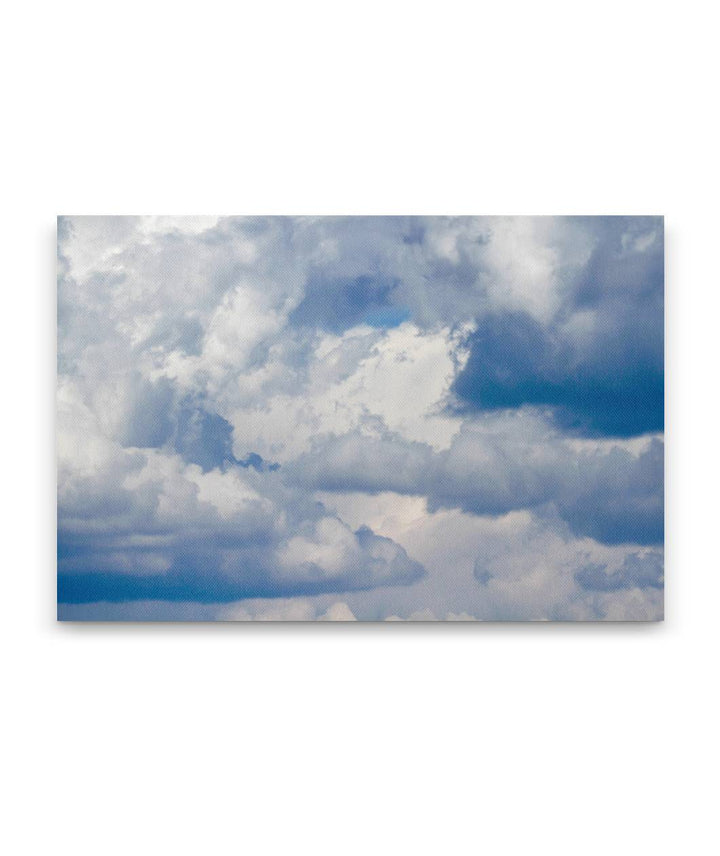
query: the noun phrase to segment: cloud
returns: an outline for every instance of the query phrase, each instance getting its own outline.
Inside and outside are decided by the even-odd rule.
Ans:
[[[654,437],[638,453],[618,445],[578,448],[564,438],[549,436],[513,437],[512,426],[501,437],[471,428],[464,428],[448,451],[438,456],[439,467],[428,490],[431,507],[457,507],[480,514],[502,514],[515,509],[532,508],[540,510],[550,504],[576,535],[588,535],[601,542],[650,544],[662,542],[664,527],[663,476],[663,443]]]
[[[390,296],[397,283],[374,278],[368,275],[363,275],[347,279],[342,278],[326,280],[322,276],[308,280],[304,298],[291,314],[289,318],[290,323],[314,327],[318,327],[338,333],[364,322],[368,324],[368,319],[381,319],[383,314],[392,321],[397,317],[390,312],[391,307]]]
[[[579,450],[572,441],[553,434],[537,420],[505,419],[490,425],[465,423],[447,450],[436,452],[426,444],[409,442],[391,433],[372,438],[357,432],[339,437],[317,438],[315,448],[287,467],[287,476],[302,485],[319,490],[388,492],[426,496],[430,510],[456,507],[479,515],[500,515],[519,508],[558,513],[576,535],[588,535],[601,542],[651,544],[662,542],[664,525],[663,480],[663,443],[652,438],[637,452],[620,446],[597,444]]]
[[[607,565],[592,564],[586,565],[575,574],[575,578],[582,588],[591,591],[618,591],[624,589],[651,587],[657,589],[662,589],[663,585],[664,562],[662,553],[656,551],[644,554],[634,553],[625,556],[622,564],[617,570],[609,570]]]
[[[662,431],[664,419],[663,322],[663,246],[661,221],[657,218],[599,218],[596,225],[597,238],[588,262],[569,277],[563,303],[552,319],[539,320],[526,311],[493,310],[479,317],[476,329],[468,335],[469,359],[452,386],[461,405],[481,410],[493,410],[530,405],[551,408],[559,426],[586,435],[627,436]]]
[[[529,511],[514,511],[498,517],[482,517],[455,509],[441,509],[429,513],[425,499],[388,493],[371,496],[361,493],[322,494],[323,501],[351,524],[366,519],[376,533],[391,537],[425,565],[427,576],[412,587],[351,593],[346,599],[357,618],[378,620],[393,615],[404,618],[430,610],[438,620],[463,613],[480,620],[657,620],[662,617],[662,590],[638,578],[632,587],[610,591],[594,591],[581,587],[575,575],[589,563],[615,570],[632,554],[663,553],[659,550],[642,550],[624,545],[603,545],[587,537],[577,538],[561,519],[537,515]]]
[[[606,349],[605,353],[582,354],[557,331],[543,327],[526,313],[485,316],[468,339],[470,358],[454,383],[453,390],[460,400],[460,406],[473,405],[479,410],[495,410],[517,408],[526,405],[551,408],[558,425],[587,436],[600,435],[627,437],[645,433],[662,431],[664,422],[664,380],[662,358],[650,353],[629,354],[637,348],[637,341],[646,342],[646,333],[642,330],[619,329],[612,319],[598,332]],[[662,323],[661,310],[656,321]]]
[[[58,561],[60,600],[104,602],[98,613],[125,615],[123,603],[133,600],[140,614],[161,614],[147,604],[165,603],[166,614],[212,617],[217,605],[265,598],[310,603],[316,619],[340,602],[361,618],[411,614],[542,617],[656,616],[661,609],[660,578],[646,557],[660,553],[663,535],[663,238],[660,218],[320,217],[185,218],[72,217],[58,223]],[[498,526],[511,549],[497,562],[469,541],[458,553],[449,533],[435,523],[465,520]],[[372,503],[391,494],[398,509],[423,507],[413,525],[437,540],[437,554],[405,529],[381,528]],[[539,531],[531,536],[540,558],[563,553],[562,564],[531,564],[522,539],[503,529],[502,520],[527,513]],[[341,497],[353,492],[370,500],[341,509]],[[448,579],[456,555],[463,577]],[[523,565],[517,579],[502,571]]]
[[[338,601],[331,602],[326,608],[317,599],[293,598],[294,599],[254,600],[239,602],[223,608],[218,615],[218,620],[231,621],[334,621],[340,622],[357,620],[346,602]]]
[[[427,443],[436,448],[446,447],[463,420],[445,412],[443,402],[457,365],[457,336],[446,328],[431,332],[423,331],[408,322],[383,332],[364,325],[341,335],[323,334],[314,337],[311,362],[301,376],[296,370],[291,376],[295,385],[287,386],[284,379],[289,375],[279,353],[257,375],[247,374],[225,394],[221,403],[224,417],[232,424],[235,453],[240,457],[250,448],[281,463],[291,461],[311,447],[319,434],[345,435],[356,430],[369,434],[390,429],[409,439]]]
[[[101,434],[96,420],[77,398],[77,392],[67,382],[61,389],[59,405],[58,598],[66,602],[141,600],[228,602],[241,598],[351,590],[375,586],[412,583],[423,576],[423,568],[390,540],[375,535],[366,526],[354,531],[312,498],[285,485],[277,468],[266,466],[258,456],[206,470],[165,449],[126,449]]]
[[[65,620],[160,621],[197,621],[260,622],[353,621],[357,620],[347,604],[326,595],[310,598],[305,597],[258,599],[248,599],[220,605],[213,603],[206,604],[190,601],[134,600],[130,601],[81,603],[58,603],[58,617]]]

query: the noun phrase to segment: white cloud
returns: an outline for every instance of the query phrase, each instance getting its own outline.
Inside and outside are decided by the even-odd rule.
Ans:
[[[279,462],[286,462],[309,450],[315,437],[323,433],[342,435],[357,430],[370,436],[388,428],[410,439],[425,442],[437,449],[446,448],[461,425],[461,419],[442,411],[458,362],[462,360],[457,336],[447,328],[427,333],[409,323],[382,333],[367,327],[354,328],[339,336],[328,334],[319,338],[315,344],[312,365],[292,391],[273,392],[284,374],[280,349],[271,354],[271,361],[239,380],[233,390],[226,389],[223,401],[223,414],[233,425],[235,454],[241,458],[250,449]],[[232,406],[233,393],[242,403]]]
[[[348,601],[356,616],[382,617],[393,614],[413,620],[433,620],[425,605],[431,603],[434,616],[444,621],[470,617],[483,620],[539,620],[545,618],[565,620],[618,619],[622,615],[656,619],[662,616],[662,598],[656,588],[597,593],[579,586],[574,575],[588,563],[597,563],[615,571],[636,548],[602,545],[588,538],[574,538],[561,519],[548,520],[523,510],[496,517],[481,517],[456,510],[427,511],[426,499],[387,493],[371,496],[361,493],[338,494],[320,493],[322,500],[351,524],[366,519],[377,533],[393,539],[424,564],[429,576],[408,590],[352,594]]]
[[[350,528],[337,518],[325,517],[316,522],[309,537],[295,536],[287,540],[278,552],[281,568],[293,570],[306,565],[311,565],[327,576],[332,577],[347,572],[347,568],[362,563],[361,549],[356,537]]]
[[[106,435],[69,379],[59,386],[59,501],[58,528],[62,548],[58,566],[62,573],[162,575],[171,570],[183,585],[189,585],[184,575],[190,569],[196,576],[190,587],[200,597],[205,577],[209,593],[221,583],[243,590],[282,590],[283,585],[319,589],[332,580],[342,589],[411,581],[423,572],[398,546],[367,531],[355,532],[340,520],[327,514],[321,504],[284,485],[276,472],[237,467],[204,471],[169,450],[125,448]]]
[[[294,598],[293,599],[263,600],[250,600],[230,605],[221,609],[217,616],[217,620],[230,621],[356,621],[355,617],[346,603],[341,601],[332,602],[323,612],[322,599]]]

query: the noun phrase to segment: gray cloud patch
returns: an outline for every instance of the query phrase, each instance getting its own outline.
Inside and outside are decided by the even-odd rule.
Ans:
[[[661,552],[653,552],[645,554],[635,553],[626,556],[621,567],[609,572],[606,565],[592,564],[586,565],[575,574],[575,579],[582,588],[589,591],[608,592],[634,588],[652,588],[659,589],[663,588],[664,560]]]
[[[348,279],[326,279],[322,277],[311,277],[307,282],[305,296],[289,317],[290,323],[314,327],[317,326],[335,332],[341,332],[373,317],[378,310],[387,309],[391,306],[391,295],[398,282],[377,279],[371,275],[366,274]]]
[[[587,535],[607,544],[629,543],[654,544],[662,542],[664,525],[663,482],[663,443],[654,439],[639,456],[619,448],[602,451],[579,452],[560,439],[511,439],[509,433],[500,436],[469,429],[462,430],[447,451],[437,453],[424,444],[403,442],[399,437],[368,438],[358,434],[329,439],[289,467],[288,477],[306,486],[324,490],[390,491],[427,496],[430,510],[457,507],[476,514],[500,515],[516,509],[537,509],[551,503],[577,536]]]

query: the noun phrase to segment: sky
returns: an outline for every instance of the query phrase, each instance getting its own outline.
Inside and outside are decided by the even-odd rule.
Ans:
[[[93,217],[58,218],[58,617],[70,620],[657,620],[663,617],[664,237],[661,217]]]

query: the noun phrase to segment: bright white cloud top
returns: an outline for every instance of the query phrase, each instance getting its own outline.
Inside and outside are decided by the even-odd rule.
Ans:
[[[466,620],[655,620],[663,611],[663,227],[662,218],[66,217],[58,225],[58,616],[69,619]]]

